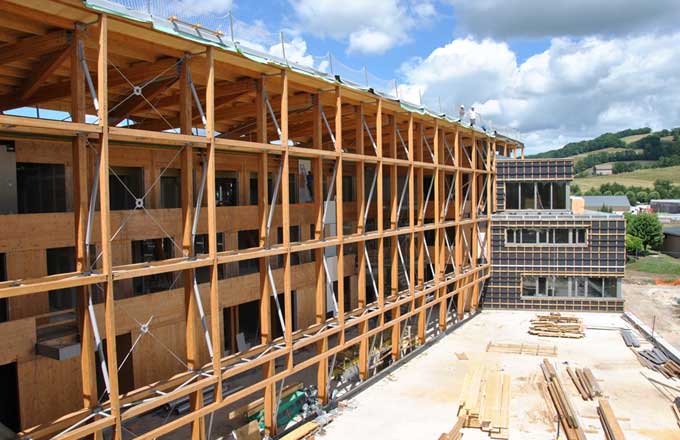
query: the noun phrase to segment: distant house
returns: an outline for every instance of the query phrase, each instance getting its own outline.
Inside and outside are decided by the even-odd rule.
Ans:
[[[604,163],[606,164],[601,164],[593,166],[593,174],[596,175],[612,175],[613,173],[613,164],[611,163]]]
[[[596,211],[600,211],[604,208],[611,211],[611,212],[620,214],[625,212],[629,212],[631,207],[629,200],[626,196],[583,196],[585,206],[585,210]]]
[[[680,199],[654,199],[650,201],[650,205],[653,212],[659,213],[663,213],[676,214],[680,213]]]
[[[664,237],[664,241],[661,248],[662,252],[676,258],[680,258],[680,227],[672,227],[663,229]]]

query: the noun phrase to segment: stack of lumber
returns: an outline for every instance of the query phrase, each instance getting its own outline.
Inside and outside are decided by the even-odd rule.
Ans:
[[[564,390],[558,375],[553,365],[545,358],[541,367],[547,383],[548,390],[556,410],[565,435],[568,440],[587,440],[576,413]]]
[[[319,426],[315,421],[310,421],[305,423],[281,437],[280,436],[280,440],[301,440],[309,438],[313,438],[311,436],[319,430]]]
[[[479,428],[488,433],[491,438],[498,439],[508,439],[509,431],[509,410],[511,378],[509,374],[502,373],[497,366],[489,366],[484,364],[474,363],[468,371],[465,377],[459,403],[458,416],[463,418],[463,426],[469,428]]]
[[[611,408],[607,399],[599,399],[598,413],[605,433],[606,440],[625,440],[625,437],[621,428]]]
[[[489,352],[494,352],[515,354],[539,356],[543,357],[548,356],[555,357],[558,353],[557,346],[553,345],[545,345],[530,343],[524,343],[520,344],[514,343],[499,343],[489,342],[486,351]]]
[[[581,338],[585,336],[583,323],[581,319],[577,317],[562,315],[559,313],[551,313],[547,315],[538,315],[531,321],[531,325],[529,330],[529,334],[546,337]]]
[[[566,369],[568,374],[572,380],[583,400],[592,400],[596,397],[602,396],[602,391],[591,370],[587,368],[584,369],[567,367]]]
[[[679,427],[680,427],[680,397],[676,397],[671,405]]]
[[[624,341],[627,347],[633,347],[638,348],[640,347],[640,343],[636,336],[634,334],[631,329],[623,329],[621,332]]]
[[[680,378],[680,365],[667,357],[665,353],[657,348],[651,348],[653,349],[648,349],[637,351],[636,354],[641,364],[646,367],[659,372],[669,379]]]
[[[443,433],[439,436],[439,440],[461,440],[462,436],[461,430],[463,426],[465,421],[465,417],[459,416],[457,421],[453,428],[447,433]]]

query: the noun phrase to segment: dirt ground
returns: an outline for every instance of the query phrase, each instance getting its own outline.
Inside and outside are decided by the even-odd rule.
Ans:
[[[556,425],[551,415],[552,410],[536,384],[543,380],[539,365],[543,357],[530,355],[486,352],[487,343],[537,343],[556,347],[558,356],[549,358],[556,363],[565,390],[577,412],[589,440],[601,440],[605,438],[597,413],[597,402],[582,400],[565,370],[565,365],[591,368],[613,409],[628,440],[680,440],[680,431],[670,408],[672,396],[667,388],[655,384],[651,379],[669,384],[661,375],[641,366],[633,353],[623,342],[619,329],[631,327],[617,314],[581,313],[586,329],[584,339],[542,338],[527,333],[530,321],[537,313],[526,311],[484,311],[469,322],[349,401],[339,414],[317,438],[331,440],[352,438],[363,439],[437,439],[442,432],[448,432],[456,421],[458,402],[465,374],[474,361],[498,363],[512,378],[510,409],[510,440],[546,440],[556,438]],[[463,429],[464,438],[468,440],[490,439],[488,434],[476,429]],[[459,360],[456,354],[463,351],[470,360]]]
[[[680,286],[667,286],[655,284],[655,279],[648,274],[629,271],[623,283],[623,292],[626,310],[634,314],[652,329],[653,325],[656,331],[665,339],[680,350]]]

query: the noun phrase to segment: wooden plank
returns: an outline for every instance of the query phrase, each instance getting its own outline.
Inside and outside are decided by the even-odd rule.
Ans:
[[[599,403],[598,412],[600,416],[607,435],[608,440],[625,440],[625,436],[607,399],[599,399],[598,402]]]

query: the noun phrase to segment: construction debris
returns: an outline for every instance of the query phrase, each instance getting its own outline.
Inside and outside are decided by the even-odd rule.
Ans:
[[[635,351],[636,354],[640,363],[648,368],[659,372],[669,379],[680,378],[680,365],[671,359],[661,350],[656,348]]]
[[[463,418],[463,426],[469,428],[479,428],[488,433],[491,438],[498,439],[508,439],[509,433],[509,415],[510,387],[511,379],[509,374],[502,373],[498,366],[491,366],[478,363],[474,363],[466,374],[464,381],[459,404],[458,416]]]
[[[625,437],[621,428],[611,408],[607,399],[599,399],[598,412],[605,434],[607,440],[625,440]]]
[[[602,391],[593,374],[590,369],[586,368],[586,369],[577,368],[573,369],[567,366],[566,370],[583,399],[584,400],[592,400],[596,397],[602,396]]]
[[[556,410],[564,432],[568,440],[587,440],[576,413],[564,390],[558,375],[554,367],[548,359],[544,359],[541,368],[547,382],[548,390]]]
[[[627,347],[633,347],[638,348],[640,347],[640,343],[636,336],[633,333],[631,329],[622,329],[621,333],[624,341]]]
[[[581,338],[585,336],[583,323],[581,319],[577,317],[563,315],[559,313],[551,313],[548,315],[537,315],[535,319],[531,320],[531,325],[529,330],[529,334],[546,337]]]
[[[538,356],[546,357],[544,356],[556,357],[558,353],[558,348],[554,345],[545,345],[529,343],[516,344],[514,343],[499,343],[489,342],[486,349],[487,352],[493,352],[515,354]]]
[[[464,424],[465,420],[465,416],[459,416],[457,421],[453,428],[447,433],[443,433],[439,436],[438,440],[461,440],[462,436],[461,430]]]

